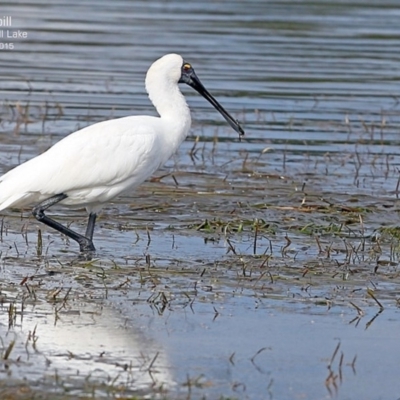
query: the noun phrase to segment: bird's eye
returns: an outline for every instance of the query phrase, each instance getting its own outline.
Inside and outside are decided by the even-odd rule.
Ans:
[[[189,63],[185,63],[183,66],[183,70],[185,71],[189,71],[191,69],[191,65]]]

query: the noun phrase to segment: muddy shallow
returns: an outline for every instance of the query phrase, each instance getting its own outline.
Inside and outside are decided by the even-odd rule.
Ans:
[[[289,398],[328,398],[335,393],[355,393],[359,396],[388,394],[397,386],[389,371],[396,371],[397,357],[396,349],[398,317],[398,240],[379,226],[386,211],[382,205],[372,205],[371,197],[323,206],[318,198],[302,205],[297,203],[295,181],[282,179],[273,183],[274,190],[268,197],[269,205],[253,207],[242,204],[244,196],[199,194],[198,187],[182,191],[153,182],[143,186],[140,191],[156,193],[150,200],[136,198],[130,207],[124,200],[105,211],[96,234],[99,253],[93,261],[79,261],[76,246],[47,230],[43,230],[42,256],[37,256],[37,222],[12,212],[4,219],[1,272],[3,355],[12,340],[17,342],[2,367],[12,380],[3,381],[5,393],[13,392],[23,378],[26,393],[36,392],[105,396],[129,395],[191,398],[229,396],[240,398],[261,398],[265,395]],[[65,213],[65,220],[75,220],[74,226],[81,227],[81,212]],[[387,384],[378,387],[372,383],[358,384],[372,376]],[[331,359],[338,342],[340,346],[335,358]],[[165,203],[165,191],[172,192]],[[242,190],[251,200],[252,192]]]
[[[398,397],[399,261],[399,113],[397,74],[399,34],[397,5],[386,2],[377,7],[373,2],[335,5],[304,2],[270,2],[246,1],[230,5],[217,2],[114,2],[112,6],[73,2],[67,8],[60,2],[38,2],[7,4],[3,15],[13,15],[13,28],[28,30],[28,39],[16,41],[15,50],[0,53],[0,168],[2,172],[37,154],[73,130],[97,121],[132,114],[155,114],[143,90],[143,77],[150,62],[166,52],[178,51],[191,61],[208,88],[246,127],[247,136],[241,143],[215,112],[192,91],[184,89],[193,112],[193,131],[176,156],[150,181],[106,207],[95,230],[96,257],[80,261],[76,245],[36,222],[27,210],[9,210],[3,214],[0,227],[0,352],[0,397],[5,399],[56,398],[224,398],[349,399]],[[85,230],[85,211],[54,208],[52,215],[77,230]]]

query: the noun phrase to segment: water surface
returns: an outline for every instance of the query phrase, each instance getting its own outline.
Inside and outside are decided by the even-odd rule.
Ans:
[[[76,245],[34,222],[26,209],[5,211],[1,231],[1,301],[0,335],[3,341],[0,394],[5,395],[23,382],[28,393],[114,397],[122,394],[166,398],[328,398],[394,398],[400,391],[397,377],[398,269],[399,116],[399,12],[397,2],[238,1],[68,2],[2,2],[1,15],[12,16],[12,30],[27,31],[28,38],[15,40],[13,50],[0,52],[0,170],[4,172],[41,152],[74,130],[102,120],[130,115],[157,115],[144,90],[144,76],[150,64],[165,53],[178,52],[193,65],[205,85],[232,114],[244,123],[247,135],[242,142],[205,100],[187,87],[182,88],[191,107],[194,121],[190,137],[157,176],[164,176],[115,201],[104,210],[94,236],[99,253],[91,263],[78,262]],[[60,220],[76,229],[84,229],[84,210],[54,209]],[[37,248],[38,228],[43,234],[43,247]],[[9,357],[5,357],[7,346],[16,339]]]

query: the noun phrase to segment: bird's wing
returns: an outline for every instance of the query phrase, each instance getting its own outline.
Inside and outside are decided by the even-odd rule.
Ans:
[[[160,160],[163,160],[163,146],[158,118],[137,116],[106,121],[89,126],[68,136],[56,144],[44,153],[15,168],[0,178],[0,209],[5,208],[2,203],[14,196],[26,197],[26,193],[39,193],[46,196],[96,188],[113,187],[129,180],[129,187],[138,185],[151,175],[160,165]]]

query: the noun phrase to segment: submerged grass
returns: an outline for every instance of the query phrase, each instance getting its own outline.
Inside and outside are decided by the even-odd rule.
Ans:
[[[230,146],[228,137],[191,137],[179,156],[169,164],[167,172],[163,171],[140,188],[133,197],[124,198],[107,208],[100,218],[95,236],[100,250],[93,260],[79,260],[74,244],[39,225],[26,213],[12,209],[0,223],[1,259],[0,305],[3,311],[1,323],[0,397],[6,399],[75,399],[104,398],[135,399],[204,398],[219,383],[213,377],[189,376],[184,379],[173,379],[167,374],[173,369],[162,359],[163,353],[148,343],[130,356],[111,351],[121,342],[125,350],[134,346],[116,333],[109,344],[100,343],[101,352],[92,350],[71,352],[68,340],[57,348],[58,354],[40,348],[46,337],[44,327],[62,330],[53,333],[71,340],[74,330],[93,325],[95,336],[106,337],[113,318],[101,319],[110,304],[127,304],[145,314],[163,315],[181,311],[196,313],[205,305],[210,307],[214,320],[218,320],[225,303],[242,298],[254,300],[259,310],[273,307],[307,313],[348,313],[354,316],[349,322],[356,325],[365,320],[365,329],[369,328],[387,308],[400,306],[397,281],[399,277],[400,229],[397,225],[399,185],[396,163],[385,155],[361,147],[366,140],[379,146],[383,143],[373,132],[359,129],[359,137],[345,153],[313,153],[300,156],[287,145],[299,145],[304,139],[275,143],[286,147],[269,158],[263,138],[252,139]],[[5,104],[3,108],[3,121],[15,135],[13,146],[22,144],[26,138],[18,137],[32,126],[36,126],[36,140],[45,134],[48,124],[64,118],[63,108],[57,104],[38,106]],[[339,346],[332,357],[325,384],[331,395],[337,390],[342,363],[332,368]],[[57,217],[63,223],[72,223],[76,229],[83,229],[84,212],[63,210]],[[242,387],[234,381],[231,386],[232,393]],[[346,131],[350,128],[346,121],[340,129]],[[372,318],[367,316],[369,310],[373,310]]]

